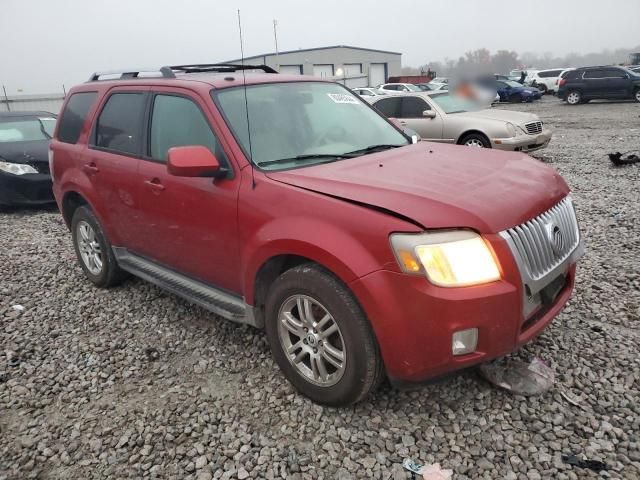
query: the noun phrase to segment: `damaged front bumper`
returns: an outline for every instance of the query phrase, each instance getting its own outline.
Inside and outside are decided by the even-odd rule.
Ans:
[[[16,175],[0,171],[0,205],[12,206],[27,205],[37,205],[53,203],[55,201],[52,192],[52,180],[50,174],[44,173]]]

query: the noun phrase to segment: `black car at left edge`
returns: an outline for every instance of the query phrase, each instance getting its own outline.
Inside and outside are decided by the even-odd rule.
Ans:
[[[53,135],[57,115],[47,112],[31,111],[29,112],[0,112],[0,206],[29,205],[39,205],[53,202],[52,183],[49,167],[48,154],[49,143]]]

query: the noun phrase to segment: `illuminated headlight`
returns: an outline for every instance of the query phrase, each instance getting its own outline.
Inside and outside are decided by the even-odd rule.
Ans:
[[[38,173],[36,169],[29,165],[23,164],[18,164],[6,162],[4,161],[0,161],[0,170],[11,174],[18,175],[30,174],[34,173]]]
[[[490,247],[480,235],[468,230],[453,230],[440,232],[417,234],[393,234],[390,238],[391,244],[399,264],[404,272],[414,274],[425,274],[433,284],[444,287],[461,287],[482,284],[496,281],[501,278],[499,267]]]

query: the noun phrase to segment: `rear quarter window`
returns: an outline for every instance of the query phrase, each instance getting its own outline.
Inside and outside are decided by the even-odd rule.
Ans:
[[[78,140],[85,122],[87,115],[97,96],[97,92],[80,92],[72,95],[66,105],[59,120],[60,124],[58,132],[58,140],[65,143],[75,144]]]

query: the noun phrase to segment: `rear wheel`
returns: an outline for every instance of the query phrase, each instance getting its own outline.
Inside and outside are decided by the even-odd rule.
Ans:
[[[77,258],[87,278],[98,287],[111,287],[121,282],[125,275],[118,265],[109,242],[106,237],[99,222],[92,211],[88,206],[81,206],[75,210],[72,219],[72,236]]]
[[[575,90],[569,92],[566,97],[566,100],[569,105],[576,105],[582,102],[582,96],[580,92]]]
[[[478,133],[466,134],[461,140],[459,144],[467,146],[482,148],[491,148],[491,145],[487,137]]]
[[[547,93],[548,91],[546,85],[542,84],[535,84],[536,88],[541,91],[543,95]]]
[[[268,295],[266,305],[266,332],[275,360],[289,381],[303,394],[318,403],[334,406],[348,405],[357,402],[365,397],[378,386],[383,374],[383,366],[376,340],[364,313],[349,290],[329,272],[315,264],[304,264],[283,273],[274,283]]]

